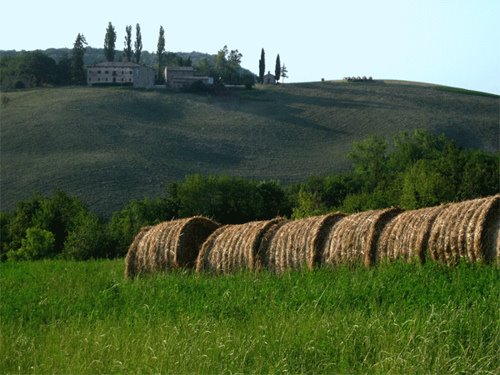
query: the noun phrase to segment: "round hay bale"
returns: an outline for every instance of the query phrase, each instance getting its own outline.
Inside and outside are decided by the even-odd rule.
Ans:
[[[151,226],[146,226],[141,228],[139,232],[135,237],[133,241],[129,247],[125,259],[125,278],[132,278],[138,273],[137,266],[137,251],[138,245],[141,240],[145,235],[151,228]]]
[[[264,239],[262,249],[262,258],[263,266],[277,273],[281,273],[287,270],[304,268],[313,269],[321,260],[321,256],[327,235],[333,226],[342,219],[345,215],[340,213],[333,213],[331,214],[292,221],[275,228],[267,233]]]
[[[377,254],[377,245],[379,237],[385,225],[403,211],[398,208],[391,208],[358,213],[344,217],[337,225],[335,225],[327,236],[323,254],[322,255],[322,263],[331,266],[338,264],[362,262],[368,267],[372,265],[376,262]]]
[[[201,249],[196,262],[196,272],[207,271],[217,273],[233,273],[244,269],[252,271],[258,270],[261,265],[259,254],[259,250],[263,236],[271,229],[284,223],[284,219],[279,218],[268,221],[257,221],[236,225],[228,225],[221,227],[217,230],[206,240]]]
[[[462,258],[470,262],[480,261],[491,262],[499,255],[498,234],[500,230],[500,220],[499,216],[500,194],[496,196],[476,199],[452,204],[449,205],[438,214],[432,226],[428,243],[428,247],[434,260],[444,262],[450,265],[455,264]]]
[[[220,225],[211,220],[203,217],[198,216],[189,218],[163,222],[139,233],[134,240],[129,250],[130,256],[127,254],[130,264],[134,263],[134,272],[126,272],[126,274],[131,276],[141,273],[148,273],[177,268],[189,268],[193,267],[201,246],[205,241]],[[131,270],[133,266],[128,266]]]
[[[392,260],[401,259],[410,260],[419,259],[423,264],[425,261],[425,255],[431,228],[436,216],[447,206],[439,206],[403,212],[398,215],[385,226],[380,236],[377,246],[377,252],[379,259],[387,259]]]

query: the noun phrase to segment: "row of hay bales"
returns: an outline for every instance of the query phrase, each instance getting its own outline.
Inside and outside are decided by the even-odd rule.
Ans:
[[[412,259],[426,260],[426,252],[434,260],[452,264],[460,260],[491,262],[498,258],[500,243],[500,195],[410,211],[393,208],[363,212],[351,215],[337,213],[291,221],[280,218],[267,221],[257,221],[244,224],[222,226],[205,217],[195,217],[170,221],[142,229],[131,244],[126,257],[126,278],[142,273],[149,273],[179,268],[195,268],[197,272],[228,273],[244,270],[256,271],[263,268],[279,273],[293,269],[312,269],[318,265],[333,266],[345,263],[363,263],[369,267],[381,260]]]

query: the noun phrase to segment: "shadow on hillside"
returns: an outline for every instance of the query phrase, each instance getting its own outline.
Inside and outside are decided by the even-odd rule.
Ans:
[[[169,120],[176,120],[184,118],[186,109],[186,105],[181,100],[169,101],[162,96],[148,96],[138,95],[132,92],[125,97],[122,97],[110,99],[111,103],[104,104],[112,107],[113,112],[118,113],[125,116],[131,120],[151,122],[155,122]]]

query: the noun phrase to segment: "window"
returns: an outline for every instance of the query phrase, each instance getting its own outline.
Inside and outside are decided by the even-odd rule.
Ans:
[[[108,74],[108,71],[105,71],[105,74]]]
[[[101,71],[99,70],[96,72],[99,74],[101,74]]]

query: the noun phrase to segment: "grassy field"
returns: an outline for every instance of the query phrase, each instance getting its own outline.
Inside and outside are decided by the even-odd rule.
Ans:
[[[424,266],[397,264],[385,265],[369,270],[360,267],[342,268],[276,276],[266,273],[217,277],[185,273],[167,274],[130,281],[123,280],[123,260],[112,261],[78,262],[53,261],[0,264],[1,316],[0,374],[71,373],[263,373],[475,373],[496,374],[500,373],[500,305],[500,285],[499,270],[497,266],[464,265],[450,269],[431,264]]]
[[[328,82],[259,87],[253,90],[233,90],[230,94],[217,97],[167,91],[147,91],[124,88],[71,87],[2,92],[0,148],[2,164],[0,179],[2,210],[12,209],[17,201],[28,199],[34,191],[48,193],[56,188],[81,197],[96,212],[107,215],[132,199],[162,194],[168,182],[182,179],[186,174],[201,173],[227,174],[259,179],[278,179],[285,183],[303,181],[310,175],[322,175],[339,171],[347,167],[346,154],[353,143],[374,134],[390,137],[395,133],[421,128],[448,135],[461,145],[491,151],[497,150],[499,133],[498,122],[499,115],[498,96],[436,86],[403,82],[356,83]]]

